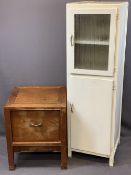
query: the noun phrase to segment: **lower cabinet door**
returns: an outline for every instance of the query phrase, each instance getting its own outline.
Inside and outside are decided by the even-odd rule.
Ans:
[[[90,152],[98,154],[109,155],[110,153],[110,146],[111,130],[112,110],[113,82],[111,79],[90,78],[79,76],[70,76],[68,80],[68,103],[70,103],[71,107],[70,113],[71,121],[71,148],[73,149],[84,151]]]

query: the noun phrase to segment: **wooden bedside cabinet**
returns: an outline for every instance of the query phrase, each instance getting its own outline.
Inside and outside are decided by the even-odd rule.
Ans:
[[[8,155],[9,169],[14,170],[15,169],[14,160],[14,152],[29,151],[61,151],[61,169],[67,168],[67,126],[66,103],[66,88],[61,86],[56,86],[54,87],[16,87],[9,98],[8,101],[4,107],[5,123]]]

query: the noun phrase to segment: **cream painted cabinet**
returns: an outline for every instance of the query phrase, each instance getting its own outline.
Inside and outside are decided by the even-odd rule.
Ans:
[[[67,92],[68,114],[68,155],[71,156],[72,151],[80,152],[109,158],[109,162],[110,166],[113,166],[115,152],[119,142],[120,142],[121,110],[122,101],[123,81],[125,54],[126,39],[128,6],[128,2],[94,2],[86,1],[88,2],[67,3],[67,24],[66,22],[67,29]]]

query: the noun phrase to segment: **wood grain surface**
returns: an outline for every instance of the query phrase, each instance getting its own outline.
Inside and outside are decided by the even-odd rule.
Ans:
[[[16,87],[11,94],[4,108],[5,122],[6,132],[7,146],[8,154],[9,170],[15,170],[14,156],[14,152],[25,151],[29,152],[40,151],[61,151],[61,168],[63,169],[67,168],[67,110],[66,103],[67,105],[66,98],[66,88],[62,86],[40,87],[33,87]]]

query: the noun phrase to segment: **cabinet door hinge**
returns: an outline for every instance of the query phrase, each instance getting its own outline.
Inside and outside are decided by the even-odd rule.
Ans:
[[[70,104],[70,110],[73,114],[73,104]]]
[[[114,75],[116,71],[116,70],[114,67]]]
[[[116,90],[116,85],[114,81],[113,84],[113,88],[111,89]]]
[[[118,22],[119,18],[119,14],[116,15],[116,19]]]
[[[114,71],[114,75],[116,73],[117,69],[115,66]]]

